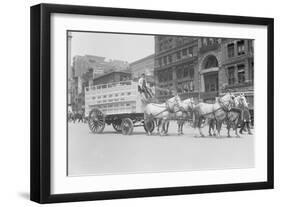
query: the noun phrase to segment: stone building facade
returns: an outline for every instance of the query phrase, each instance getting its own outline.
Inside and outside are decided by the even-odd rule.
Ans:
[[[154,68],[154,54],[150,55],[138,60],[131,63],[130,63],[129,67],[132,74],[133,79],[140,78],[141,74],[145,73],[147,77],[148,76],[153,76]]]
[[[196,38],[185,37],[171,36],[155,36],[155,68],[154,73],[156,85],[156,95],[161,102],[172,96],[174,90],[176,91],[184,97],[191,97],[189,96],[197,97],[199,88],[198,87],[198,42]]]
[[[251,107],[253,107],[253,97],[254,89],[253,85],[254,79],[253,40],[245,40],[203,37],[197,38],[192,37],[170,36],[155,36],[155,68],[154,72],[156,79],[157,90],[156,95],[162,101],[167,100],[176,91],[183,99],[193,97],[199,101],[214,102],[217,97],[223,95],[227,90],[237,94],[242,92],[246,95]]]

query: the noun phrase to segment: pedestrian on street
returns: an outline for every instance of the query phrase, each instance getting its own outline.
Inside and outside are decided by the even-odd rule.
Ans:
[[[252,134],[250,127],[251,118],[250,113],[248,108],[244,108],[242,111],[241,116],[241,122],[242,120],[241,127],[239,133],[242,134],[243,134],[243,130],[245,129],[246,126],[249,135],[253,135]]]

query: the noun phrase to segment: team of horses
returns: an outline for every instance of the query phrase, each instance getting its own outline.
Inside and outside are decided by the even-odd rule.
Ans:
[[[215,103],[206,103],[202,102],[195,104],[193,97],[182,101],[178,94],[169,99],[164,103],[160,104],[152,103],[147,103],[144,107],[144,124],[148,125],[149,122],[154,121],[156,124],[158,133],[162,136],[167,134],[170,120],[176,120],[178,125],[178,135],[183,135],[183,126],[185,122],[189,120],[195,129],[198,129],[200,136],[204,136],[202,129],[204,126],[209,125],[209,136],[221,136],[221,132],[222,124],[226,124],[227,128],[227,134],[230,138],[230,131],[232,128],[235,132],[236,137],[239,137],[238,131],[238,126],[244,109],[249,107],[246,98],[243,93],[235,97],[231,92],[227,92],[226,94],[216,99]],[[151,133],[148,129],[146,134],[150,135]]]

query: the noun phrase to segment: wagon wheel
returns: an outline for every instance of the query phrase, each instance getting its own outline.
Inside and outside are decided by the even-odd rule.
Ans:
[[[155,127],[155,124],[153,120],[150,120],[145,123],[144,124],[144,128],[146,132],[148,132],[152,133]]]
[[[122,121],[121,126],[122,134],[125,135],[131,135],[133,131],[134,126],[133,121],[129,118],[124,118]]]
[[[122,123],[114,122],[116,123],[112,123],[113,128],[119,133],[122,131],[121,124]]]
[[[103,113],[98,109],[95,108],[90,111],[88,119],[88,124],[90,129],[92,133],[102,133],[104,129],[105,125],[105,117]]]

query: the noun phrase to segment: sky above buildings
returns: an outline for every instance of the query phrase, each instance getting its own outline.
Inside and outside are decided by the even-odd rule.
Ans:
[[[71,48],[71,56],[72,58],[77,55],[92,55],[105,57],[108,59],[122,60],[130,63],[154,53],[154,36],[148,35],[138,35],[120,34],[104,33],[82,32],[71,32],[72,37]]]

